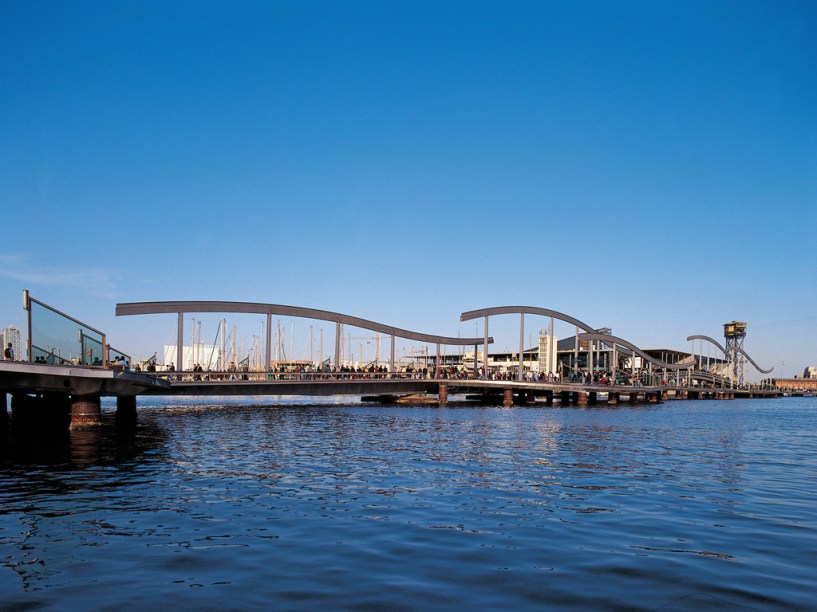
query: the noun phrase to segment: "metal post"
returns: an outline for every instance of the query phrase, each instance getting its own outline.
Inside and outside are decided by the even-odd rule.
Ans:
[[[550,317],[549,333],[550,337],[548,347],[548,374],[553,373],[555,374],[556,366],[557,347],[555,346],[554,337],[554,317]]]
[[[579,342],[578,335],[579,337],[579,329],[577,324],[575,329],[575,333],[574,356],[574,374],[578,373],[579,366],[578,362]]]
[[[183,329],[184,321],[184,312],[178,312],[177,333],[177,361],[176,368],[180,373],[183,369],[183,337],[184,333]]]
[[[32,318],[31,307],[28,290],[23,290],[23,307],[27,312],[28,339],[27,356],[27,361],[32,364],[33,361],[33,350],[32,327]]]
[[[340,351],[341,335],[341,323],[336,321],[335,349],[334,362],[334,366],[338,371],[340,367],[339,362]]]
[[[395,336],[393,333],[391,336],[390,359],[390,367],[389,365],[390,374],[394,375],[395,367]]]
[[[265,357],[265,365],[263,369],[265,371],[269,371],[271,363],[271,330],[272,314],[268,312],[267,317]]]
[[[616,345],[617,344],[613,343],[613,347],[612,356],[613,357],[611,367],[611,385],[615,385],[616,381],[616,377],[617,355],[617,350]]]
[[[588,362],[589,370],[591,378],[591,384],[594,371],[594,341],[590,340],[589,344],[588,355]]]
[[[524,312],[520,314],[520,328],[519,359],[519,365],[518,380],[521,381],[523,380],[523,367],[524,335]]]
[[[484,318],[484,361],[485,375],[487,380],[488,366],[488,317],[487,314]],[[475,374],[478,373],[478,356],[477,347],[475,344],[475,365],[474,363]]]
[[[440,378],[440,344],[439,341],[436,345],[436,374],[435,378],[438,379]]]

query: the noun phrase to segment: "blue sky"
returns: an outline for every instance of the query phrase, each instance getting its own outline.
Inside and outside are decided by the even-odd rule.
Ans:
[[[0,2],[0,203],[5,232],[0,254],[0,324],[22,324],[21,289],[106,331],[133,354],[153,354],[175,329],[172,319],[114,317],[116,302],[188,299],[220,299],[300,305],[350,314],[422,332],[472,335],[474,324],[459,324],[461,311],[516,303],[563,311],[645,347],[689,348],[688,334],[706,334],[722,340],[722,324],[737,318],[750,324],[745,347],[759,363],[790,375],[817,363],[817,267],[817,4],[810,2],[204,2]],[[517,321],[496,319],[498,348],[518,345]],[[547,324],[531,319],[530,330]]]

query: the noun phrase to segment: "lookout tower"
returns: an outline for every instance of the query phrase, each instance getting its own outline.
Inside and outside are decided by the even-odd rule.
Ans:
[[[739,384],[743,384],[744,374],[744,364],[745,360],[743,352],[743,344],[746,334],[747,324],[744,322],[733,321],[724,325],[724,335],[726,343],[726,349],[727,357],[731,365],[734,379]]]

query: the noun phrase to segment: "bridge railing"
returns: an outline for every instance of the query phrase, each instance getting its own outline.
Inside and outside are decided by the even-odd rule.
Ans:
[[[425,374],[421,372],[290,372],[265,371],[162,371],[149,374],[174,382],[240,382],[244,381],[267,382],[279,381],[284,382],[312,382],[346,380],[409,380],[432,379],[434,374],[430,371]]]

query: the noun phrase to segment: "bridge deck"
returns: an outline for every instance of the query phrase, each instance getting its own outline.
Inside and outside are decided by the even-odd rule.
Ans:
[[[705,387],[599,385],[578,383],[469,379],[445,379],[419,378],[410,374],[358,374],[198,373],[144,373],[85,366],[61,366],[15,362],[0,362],[0,390],[30,393],[59,393],[77,395],[124,396],[149,395],[182,396],[257,396],[265,395],[306,396],[416,394],[437,394],[442,384],[446,386],[448,395],[479,393],[500,394],[506,390],[538,396],[567,392],[637,394],[652,394],[666,391],[694,393],[714,393],[728,391],[738,396],[775,396],[780,394],[775,390],[709,388]],[[194,380],[195,376],[209,377],[211,380]]]

